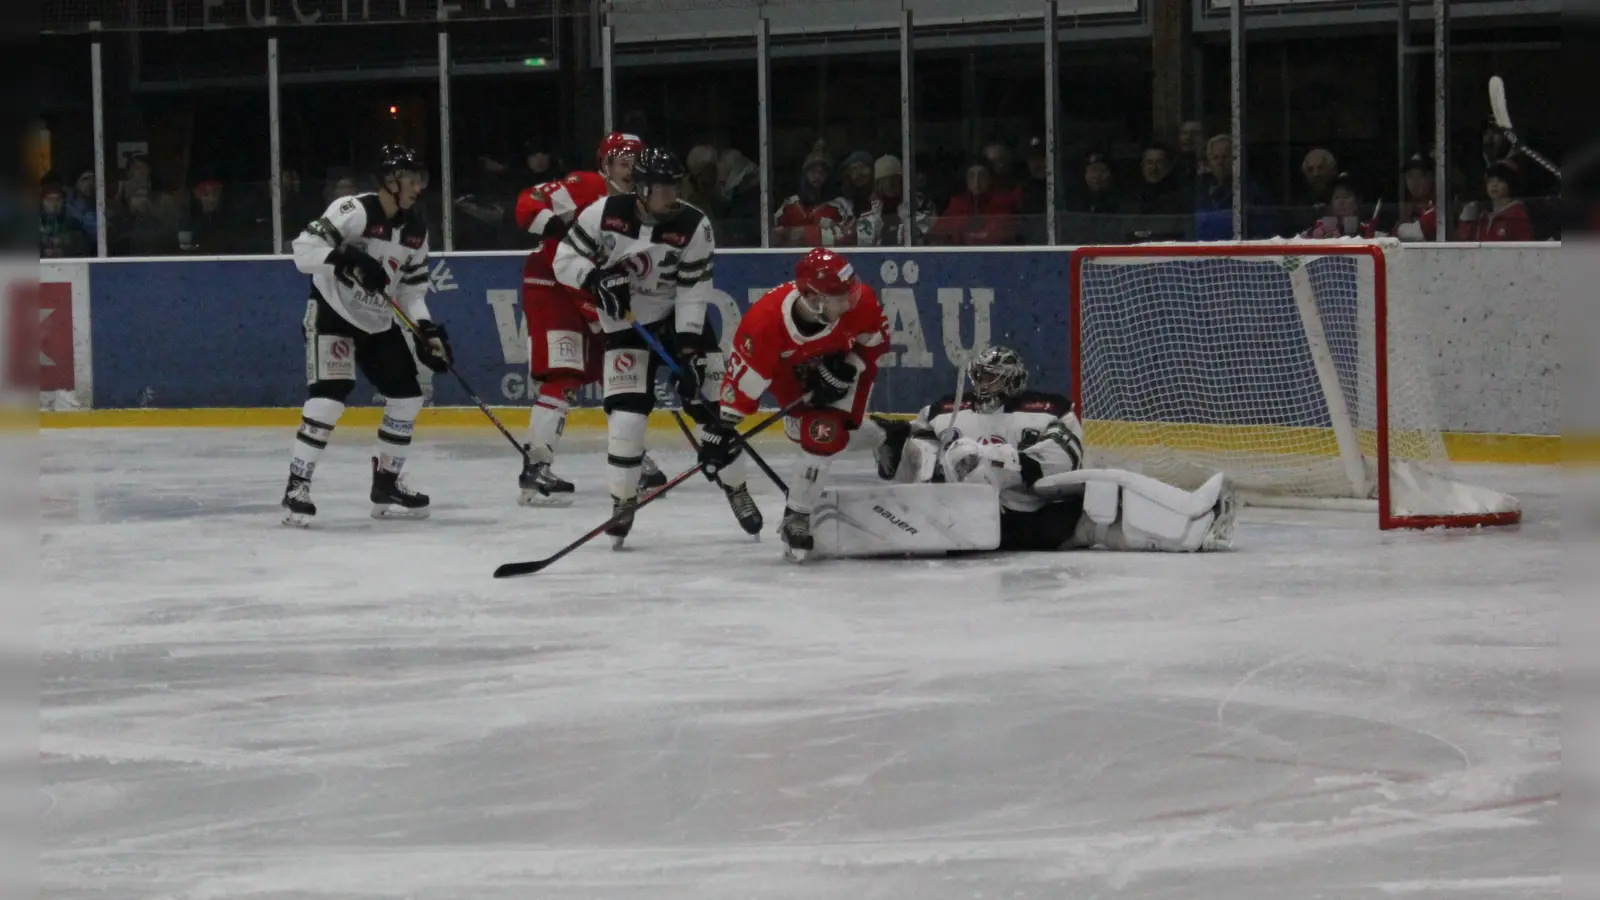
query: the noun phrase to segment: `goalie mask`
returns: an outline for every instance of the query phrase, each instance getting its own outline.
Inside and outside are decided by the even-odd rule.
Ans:
[[[975,405],[980,411],[991,411],[1000,407],[1008,400],[1019,395],[1026,389],[1028,378],[1026,369],[1020,354],[1013,349],[1001,346],[990,346],[977,355],[967,366],[967,373],[972,383]]]
[[[861,294],[860,285],[851,265],[844,257],[825,248],[815,248],[799,261],[796,268],[795,283],[799,293],[798,304],[812,318],[825,323],[837,321],[855,307]]]

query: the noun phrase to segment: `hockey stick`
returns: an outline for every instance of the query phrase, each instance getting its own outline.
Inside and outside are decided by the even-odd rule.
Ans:
[[[651,349],[680,381],[684,381],[687,377],[679,363],[668,353],[658,337],[637,321],[632,321],[632,326]],[[786,496],[788,492],[785,482],[759,454],[753,447],[746,445],[745,452]],[[693,448],[698,453],[699,443],[683,420],[681,413],[675,409],[672,414]],[[695,401],[710,411],[709,401],[702,397]],[[721,482],[716,476],[711,476],[713,481]]]
[[[1494,122],[1510,143],[1513,152],[1520,152],[1557,177],[1561,177],[1561,169],[1541,154],[1524,144],[1513,130],[1506,99],[1503,79],[1497,75],[1490,78],[1488,87],[1491,110]]]
[[[697,464],[671,479],[666,484],[640,499],[633,510],[615,515],[552,555],[540,560],[503,564],[494,571],[494,578],[499,579],[538,573],[604,532],[621,519],[659,498],[675,487],[702,471],[703,464]],[[765,419],[739,437],[737,443],[745,443],[759,433],[785,417],[805,400],[799,398]]]
[[[524,445],[515,438],[471,387],[453,365],[453,360],[446,360],[447,368],[455,377],[469,397],[508,441],[513,445],[524,460],[525,465],[531,465],[532,462]],[[413,335],[420,336],[417,326],[400,308],[391,296],[385,292],[384,296],[401,322]]]

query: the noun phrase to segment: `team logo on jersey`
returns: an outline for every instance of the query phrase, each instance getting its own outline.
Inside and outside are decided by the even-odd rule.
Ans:
[[[747,334],[739,336],[739,350],[747,357],[754,357],[754,348],[753,339]]]
[[[835,440],[837,425],[831,418],[825,417],[812,418],[809,424],[809,437],[818,444],[826,445]]]
[[[651,273],[654,264],[648,253],[636,253],[622,261],[621,265],[634,279],[643,280]]]
[[[602,220],[602,230],[621,232],[625,232],[629,230],[629,223],[623,218],[619,216],[605,216]]]

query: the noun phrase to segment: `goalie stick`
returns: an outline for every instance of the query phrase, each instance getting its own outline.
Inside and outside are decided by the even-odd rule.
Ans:
[[[1505,94],[1504,80],[1497,75],[1491,77],[1488,84],[1489,96],[1492,115],[1495,124],[1507,139],[1514,153],[1520,152],[1558,178],[1562,175],[1560,168],[1544,156],[1522,142],[1513,129]]]
[[[632,321],[632,326],[675,376],[682,381],[687,378],[679,362],[667,352],[658,337],[637,321]],[[780,476],[772,469],[753,447],[746,445],[744,451],[787,497],[788,487]],[[694,450],[698,453],[699,444],[678,410],[673,410],[672,415]],[[710,404],[703,397],[695,402],[710,411]],[[720,479],[714,475],[709,478],[720,485]]]
[[[555,553],[548,557],[538,560],[503,564],[494,571],[494,578],[499,579],[538,573],[602,533],[617,521],[656,500],[680,484],[702,471],[704,465],[698,464],[671,479],[663,486],[640,499],[635,509],[615,515]],[[738,442],[748,447],[747,441],[785,417],[805,400],[802,396],[763,420],[748,431],[740,435]]]
[[[469,397],[499,431],[512,445],[523,459],[525,465],[532,465],[527,448],[515,438],[460,374],[450,359],[446,364],[448,369],[455,377]],[[414,335],[418,335],[418,328],[400,308],[391,296],[385,292],[384,296],[403,325]]]

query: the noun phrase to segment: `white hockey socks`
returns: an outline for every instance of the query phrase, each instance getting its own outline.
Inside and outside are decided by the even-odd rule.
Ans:
[[[551,463],[562,437],[569,410],[569,404],[563,391],[546,391],[542,384],[530,413],[528,436],[530,458],[535,462]]]
[[[798,462],[795,476],[790,482],[787,507],[797,512],[810,514],[826,486],[826,477],[833,460],[831,456],[821,456],[805,451]]]
[[[309,398],[303,406],[302,422],[296,434],[291,465],[291,474],[297,477],[311,479],[317,462],[346,406],[342,402],[326,398]]]
[[[645,449],[645,435],[648,424],[648,416],[639,413],[617,410],[608,415],[608,438],[607,449],[611,480],[611,492],[614,498],[625,499],[636,497]]]
[[[387,471],[399,472],[408,454],[417,417],[425,401],[420,396],[412,398],[387,400],[384,416],[378,431],[378,455],[379,467]]]

